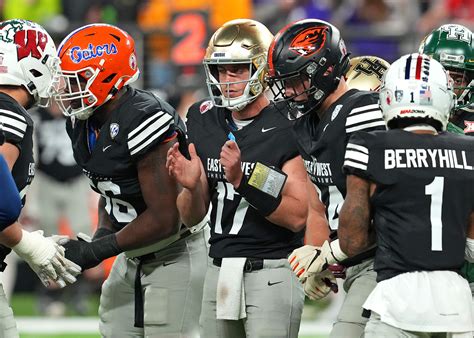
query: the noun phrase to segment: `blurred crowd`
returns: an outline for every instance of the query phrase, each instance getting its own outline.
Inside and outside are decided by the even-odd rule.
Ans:
[[[422,38],[434,28],[445,22],[458,23],[471,27],[474,21],[474,2],[467,0],[281,0],[235,0],[230,2],[215,0],[87,0],[80,1],[65,0],[2,0],[0,4],[2,19],[22,18],[38,22],[59,39],[64,37],[65,32],[86,23],[101,22],[116,24],[130,32],[137,43],[142,73],[140,86],[158,91],[175,105],[179,112],[186,111],[187,103],[206,94],[199,85],[203,83],[203,73],[200,64],[210,34],[226,21],[239,17],[253,18],[264,23],[274,34],[287,23],[304,18],[316,18],[328,21],[340,28],[352,55],[376,55],[390,62],[414,48]]]

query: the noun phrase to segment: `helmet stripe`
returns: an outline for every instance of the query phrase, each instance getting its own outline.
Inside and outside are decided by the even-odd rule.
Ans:
[[[421,73],[422,57],[421,55],[418,55],[417,59],[416,68],[416,72],[415,79],[419,80],[420,78]]]
[[[406,61],[405,70],[405,79],[410,79],[410,69],[411,65],[412,55],[409,55],[409,56]]]

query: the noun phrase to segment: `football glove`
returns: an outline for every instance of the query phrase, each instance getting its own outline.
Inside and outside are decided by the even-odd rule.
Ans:
[[[306,270],[297,277],[302,281],[311,275],[319,273],[327,269],[329,265],[338,263],[343,260],[347,258],[347,256],[340,248],[338,239],[331,242],[325,241],[321,248],[314,251],[309,259],[305,260],[306,264],[302,267]]]
[[[117,255],[122,252],[117,243],[115,234],[111,234],[92,241],[88,241],[82,236],[78,236],[78,240],[69,240],[64,246],[66,250],[65,254],[66,258],[79,265],[83,271],[99,265],[104,259]]]
[[[326,270],[319,274],[314,274],[307,278],[306,282],[304,285],[304,293],[312,300],[319,300],[325,297],[332,291],[336,293],[338,292],[338,288],[337,284],[336,279],[330,271]]]
[[[65,241],[65,236],[57,236],[45,238],[42,230],[30,232],[22,230],[22,237],[19,243],[15,245],[12,249],[17,255],[27,262],[45,286],[49,286],[51,280],[56,281],[61,288],[76,281],[75,276],[80,273],[80,267],[68,260],[64,256],[64,248],[57,243]]]
[[[306,267],[313,258],[316,251],[321,249],[320,247],[309,245],[306,245],[294,250],[289,257],[288,260],[293,271],[299,277],[306,271]],[[304,283],[304,280],[299,280]]]

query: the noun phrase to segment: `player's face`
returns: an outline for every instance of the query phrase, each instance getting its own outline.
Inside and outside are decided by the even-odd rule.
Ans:
[[[469,82],[468,78],[464,72],[459,72],[450,70],[449,72],[449,76],[451,77],[453,81],[454,91],[457,96],[460,96]]]
[[[80,91],[84,90],[87,84],[87,80],[83,77],[79,75],[78,77],[79,81],[80,82],[72,82],[69,88],[65,88],[66,93],[76,93]],[[73,109],[77,109],[81,107],[82,105],[81,99],[77,98],[69,101],[69,106]]]
[[[221,91],[225,97],[231,98],[235,98],[240,96],[244,94],[244,91],[249,79],[250,73],[250,64],[225,64],[217,66],[218,73]]]
[[[307,91],[309,87],[309,79],[306,77],[298,76],[284,80],[285,97],[292,98],[293,101],[300,102],[308,100]]]

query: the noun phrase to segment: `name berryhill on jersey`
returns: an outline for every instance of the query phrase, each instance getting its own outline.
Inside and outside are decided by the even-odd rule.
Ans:
[[[409,168],[445,168],[452,169],[473,170],[473,166],[467,163],[466,154],[465,150],[443,149],[385,149],[384,154],[384,169]]]

